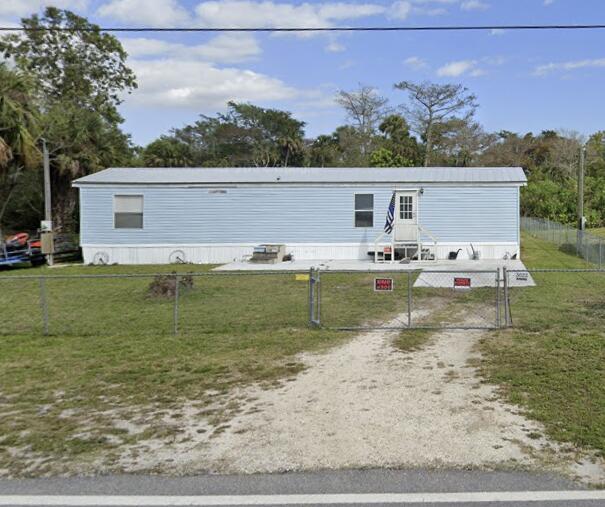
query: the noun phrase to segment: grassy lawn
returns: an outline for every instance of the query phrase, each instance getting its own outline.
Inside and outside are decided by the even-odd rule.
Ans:
[[[185,401],[194,401],[199,411],[215,420],[215,432],[238,408],[221,402],[232,388],[258,382],[274,385],[304,368],[294,357],[301,351],[318,351],[347,339],[352,333],[308,327],[308,284],[291,274],[238,274],[219,276],[205,273],[210,267],[196,266],[193,287],[181,290],[178,309],[179,335],[173,335],[174,299],[150,296],[148,289],[154,273],[175,271],[174,266],[124,266],[90,267],[77,266],[0,272],[0,413],[0,467],[19,475],[60,472],[62,464],[85,463],[100,459],[109,465],[119,446],[154,437],[171,437],[176,427],[165,424],[163,417],[170,411],[178,411]],[[488,334],[481,344],[484,355],[483,371],[490,381],[500,384],[513,402],[523,405],[556,438],[605,451],[605,274],[544,273],[534,275],[538,287],[512,290],[514,329]],[[372,290],[373,274],[322,274],[322,324],[333,327],[366,325],[374,320],[386,321],[406,311],[407,275],[394,275],[395,293],[379,295]],[[486,324],[493,318],[493,289],[479,289],[453,296],[450,289],[413,289],[417,309],[429,301],[435,306],[432,321],[459,319],[472,301],[475,313],[479,307]],[[587,268],[582,260],[559,251],[551,244],[524,236],[523,259],[530,268]],[[20,275],[55,275],[44,284],[48,298],[49,336],[43,336],[39,279],[20,279]],[[420,346],[432,333],[424,330],[402,333],[395,344],[407,350]],[[115,424],[115,419],[136,420],[144,417],[148,423],[145,432],[134,434]],[[118,275],[128,272],[147,276],[128,278],[67,278],[63,275],[87,274]],[[192,266],[179,266],[175,269],[184,275]]]
[[[603,228],[599,228],[589,229],[588,232],[596,236],[598,236],[602,238],[605,238],[605,227],[601,227]]]
[[[165,434],[172,430],[162,422],[163,410],[181,407],[183,400],[195,400],[199,407],[215,417],[220,430],[221,416],[229,407],[215,404],[230,389],[254,382],[277,383],[300,371],[302,366],[293,356],[302,351],[322,350],[352,336],[348,333],[325,329],[311,329],[308,325],[308,282],[296,280],[294,274],[202,275],[194,277],[193,287],[181,290],[179,301],[179,335],[173,335],[174,299],[153,297],[147,291],[153,277],[127,278],[55,278],[46,281],[50,335],[42,336],[39,279],[20,279],[19,275],[49,275],[150,273],[174,271],[173,266],[113,266],[109,267],[85,267],[41,268],[3,272],[0,286],[0,466],[17,474],[37,474],[61,470],[61,463],[87,462],[108,455],[120,445]],[[374,294],[371,274],[331,274],[322,293],[322,314],[329,316],[330,325],[359,325],[374,319],[386,319],[404,310],[404,284],[397,284],[395,294]],[[122,419],[138,417],[147,410],[151,421],[148,431],[134,436],[113,424],[117,414]],[[41,459],[35,469],[26,468],[25,455]],[[193,269],[189,266],[179,266],[180,273]]]
[[[481,346],[484,356],[483,371],[490,381],[502,385],[510,400],[525,407],[532,416],[544,424],[549,435],[555,439],[598,450],[601,454],[605,454],[605,273],[555,273],[533,273],[537,286],[533,288],[511,289],[512,311],[515,328],[484,337]],[[550,243],[524,236],[522,258],[529,268],[587,268],[586,263],[577,257],[563,253]]]

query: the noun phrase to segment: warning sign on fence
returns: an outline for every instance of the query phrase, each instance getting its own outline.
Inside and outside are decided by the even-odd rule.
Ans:
[[[454,277],[454,288],[458,288],[463,289],[471,288],[471,278],[469,277]]]
[[[392,292],[394,287],[394,280],[391,278],[374,278],[374,290],[377,292]]]

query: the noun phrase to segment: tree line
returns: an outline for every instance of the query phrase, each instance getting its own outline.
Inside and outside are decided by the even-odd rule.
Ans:
[[[393,85],[401,94],[400,104],[392,104],[372,86],[360,85],[352,90],[339,90],[334,99],[346,114],[346,122],[330,133],[311,138],[305,134],[305,123],[286,111],[246,103],[228,102],[226,112],[201,116],[193,124],[174,129],[143,147],[134,145],[129,135],[122,130],[123,119],[117,111],[123,96],[137,88],[136,77],[127,64],[127,55],[118,39],[71,11],[48,7],[43,14],[22,19],[22,25],[30,30],[0,36],[0,49],[5,61],[0,63],[0,230],[36,229],[44,212],[40,145],[43,138],[50,148],[53,197],[53,219],[60,230],[77,230],[77,193],[70,187],[73,179],[113,166],[186,167],[280,166],[353,167],[462,166],[522,166],[530,182],[522,192],[522,213],[569,223],[575,223],[577,170],[582,147],[586,155],[586,213],[589,226],[605,226],[605,131],[595,132],[586,141],[578,133],[547,130],[540,133],[489,132],[476,120],[477,97],[463,85],[402,81]],[[70,31],[51,30],[60,27]]]

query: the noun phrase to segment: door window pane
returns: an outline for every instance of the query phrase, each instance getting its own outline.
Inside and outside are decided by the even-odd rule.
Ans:
[[[413,219],[413,196],[405,195],[401,195],[399,203],[399,213],[400,219],[409,220]]]

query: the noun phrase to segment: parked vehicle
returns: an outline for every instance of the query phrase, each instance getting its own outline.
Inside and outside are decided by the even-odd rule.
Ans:
[[[8,237],[0,246],[0,266],[12,266],[20,264],[29,263],[33,266],[44,264],[45,258],[41,251],[41,244],[39,239],[31,239],[29,234],[25,232],[21,232]]]
[[[26,264],[33,266],[43,265],[46,261],[46,257],[41,250],[41,242],[39,237],[32,237],[28,232],[19,232],[9,237],[0,244],[0,267],[8,267]],[[60,234],[55,236],[55,248],[54,259],[59,262],[70,261],[81,261],[81,250],[72,236],[67,234]]]

